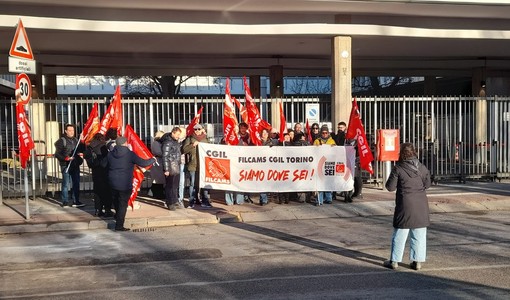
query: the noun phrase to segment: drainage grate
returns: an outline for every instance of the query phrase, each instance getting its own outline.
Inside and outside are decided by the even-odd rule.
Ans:
[[[148,227],[150,228],[141,228],[133,229],[132,232],[149,232],[156,231],[156,228]]]

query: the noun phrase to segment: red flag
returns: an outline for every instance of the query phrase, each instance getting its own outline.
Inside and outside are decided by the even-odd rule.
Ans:
[[[120,133],[123,125],[122,122],[122,106],[121,101],[120,86],[117,86],[114,96],[108,108],[107,109],[105,114],[101,120],[99,133],[105,134],[108,129],[113,128],[117,128],[118,133]]]
[[[142,142],[138,135],[135,132],[132,127],[128,124],[127,126],[126,124],[125,132],[124,136],[126,137],[128,144],[130,144],[133,151],[134,152],[139,156],[144,159],[148,159],[153,157],[153,155],[146,145]]]
[[[18,135],[19,149],[19,155],[21,166],[24,170],[28,160],[30,156],[30,150],[34,148],[34,144],[33,140],[31,136],[31,130],[26,117],[24,106],[22,102],[17,102],[16,107],[16,118]]]
[[[280,114],[280,130],[279,141],[282,142],[284,141],[284,133],[287,133],[287,128],[286,119],[283,110],[283,105],[281,101],[279,102]]]
[[[310,127],[308,117],[306,120],[306,124],[307,138],[309,143],[311,144],[313,143],[312,138],[312,134],[311,129]]]
[[[248,114],[245,106],[242,105],[238,99],[234,98],[233,99],[240,112],[241,117],[242,121],[248,124]]]
[[[142,182],[144,177],[143,171],[140,167],[136,166],[135,166],[133,174],[132,192],[128,202],[128,206],[129,206],[133,209],[134,209],[134,205],[133,205],[136,198]]]
[[[99,131],[99,123],[98,108],[98,104],[94,103],[93,107],[90,113],[87,121],[80,136],[80,140],[82,143],[89,144],[94,135]]]
[[[357,105],[356,99],[353,99],[352,105],[348,128],[346,134],[346,139],[357,139],[358,152],[360,159],[360,164],[361,168],[367,171],[371,174],[375,173],[374,172],[371,163],[374,159],[366,138],[365,130],[361,121],[359,109]]]
[[[226,81],[225,99],[224,108],[223,124],[224,130],[224,140],[227,145],[238,145],[238,137],[235,131],[236,126],[238,126],[237,120],[233,103],[233,100],[230,91],[230,82],[228,77]]]
[[[246,77],[243,77],[245,90],[246,109],[248,113],[248,122],[250,134],[250,138],[253,143],[258,146],[262,144],[260,137],[260,131],[265,128],[265,129],[270,130],[272,126],[267,122],[261,118],[258,108],[252,98],[249,86],[247,82]]]
[[[132,127],[128,124],[125,129],[125,133],[124,136],[126,137],[127,141],[131,146],[132,151],[139,156],[144,159],[148,159],[153,157],[153,155],[135,132]],[[144,177],[144,171],[153,165],[143,168],[136,166],[133,173],[132,192],[128,204],[130,206],[133,208],[133,203],[137,196],[139,190]]]
[[[193,134],[194,130],[194,128],[193,128],[195,125],[200,123],[200,118],[203,110],[203,106],[202,105],[198,112],[187,127],[186,131],[186,135],[189,136],[190,136]]]

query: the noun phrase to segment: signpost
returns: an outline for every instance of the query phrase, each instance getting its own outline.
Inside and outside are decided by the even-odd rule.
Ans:
[[[309,123],[320,123],[320,108],[319,103],[307,103],[305,106],[306,115],[305,116],[305,120],[308,119]]]
[[[9,72],[16,73],[21,73],[36,74],[36,63],[25,29],[21,20],[21,18],[18,23],[12,44],[9,53]]]
[[[19,93],[20,100],[24,105],[28,104],[32,96],[32,88],[31,83],[29,77],[25,74],[23,73],[16,76],[16,89]]]
[[[19,157],[24,169],[25,193],[25,207],[26,211],[25,218],[30,220],[30,214],[28,192],[28,175],[26,165],[27,155],[33,147],[33,142],[30,135],[30,131],[26,124],[26,118],[24,106],[30,102],[32,94],[32,87],[29,77],[24,73],[36,74],[36,62],[23,24],[20,18],[18,23],[11,47],[9,53],[9,72],[17,73],[16,80],[16,88],[15,92],[16,102],[16,116],[18,128],[18,137],[20,153]],[[32,154],[32,169],[34,165],[34,159]],[[33,196],[35,200],[35,193],[33,189]]]

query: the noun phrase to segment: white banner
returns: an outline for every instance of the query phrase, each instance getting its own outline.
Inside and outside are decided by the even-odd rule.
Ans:
[[[200,187],[209,189],[245,192],[295,192],[318,191],[349,191],[353,189],[353,177],[355,162],[355,149],[351,146],[333,146],[329,145],[315,146],[272,146],[233,146],[199,143],[200,174]]]

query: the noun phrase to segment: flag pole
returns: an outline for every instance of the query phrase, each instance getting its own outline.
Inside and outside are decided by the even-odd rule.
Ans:
[[[74,159],[74,157],[76,153],[78,147],[80,143],[80,140],[78,140],[77,144],[74,149],[71,157],[73,158],[72,160],[69,161],[69,163],[66,168],[65,171],[65,173],[68,173],[69,168],[71,164]]]

